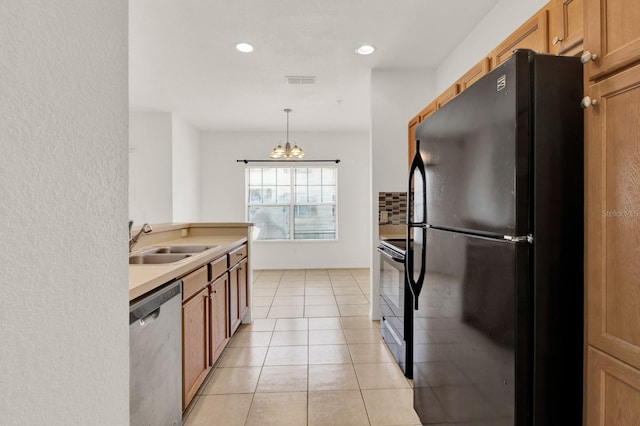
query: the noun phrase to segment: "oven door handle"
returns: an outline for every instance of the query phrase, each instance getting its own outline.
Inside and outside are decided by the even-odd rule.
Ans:
[[[385,251],[379,249],[378,251],[383,255],[389,259],[398,263],[400,263],[404,264],[405,260],[403,257],[400,257],[394,256]]]

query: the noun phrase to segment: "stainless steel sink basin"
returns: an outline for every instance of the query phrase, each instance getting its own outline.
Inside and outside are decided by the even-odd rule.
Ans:
[[[218,247],[218,245],[210,245],[206,246],[194,245],[189,246],[171,246],[152,248],[145,250],[143,250],[142,254],[160,254],[181,253],[192,254],[199,253],[212,248]]]
[[[133,255],[129,257],[129,264],[165,264],[177,262],[191,256],[193,254],[181,253],[148,253],[146,254]]]

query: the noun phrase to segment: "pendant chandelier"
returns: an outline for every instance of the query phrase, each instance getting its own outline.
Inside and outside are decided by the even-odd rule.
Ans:
[[[304,153],[301,148],[298,147],[296,143],[292,149],[289,140],[289,114],[291,111],[290,107],[283,110],[287,115],[286,142],[284,149],[281,144],[278,144],[273,150],[270,155],[271,158],[276,159],[300,159],[304,157]]]

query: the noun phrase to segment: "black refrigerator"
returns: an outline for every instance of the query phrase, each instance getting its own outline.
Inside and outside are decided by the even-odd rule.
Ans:
[[[583,325],[583,156],[582,65],[577,58],[543,55],[522,49],[416,127],[417,150],[410,169],[406,272],[414,303],[413,351],[414,407],[423,424],[463,424],[469,426],[582,425]]]

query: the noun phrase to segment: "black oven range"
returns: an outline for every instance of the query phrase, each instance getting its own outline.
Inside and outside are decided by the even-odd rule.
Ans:
[[[383,338],[407,378],[412,378],[412,339],[413,333],[412,320],[413,316],[412,303],[412,294],[406,283],[404,270],[406,243],[405,239],[387,239],[380,242],[377,248],[380,254],[380,306],[381,314],[380,331]]]

